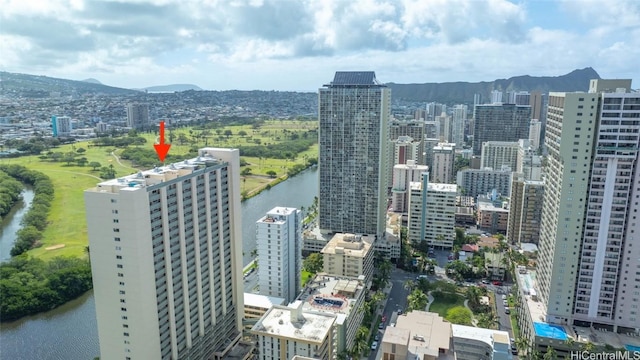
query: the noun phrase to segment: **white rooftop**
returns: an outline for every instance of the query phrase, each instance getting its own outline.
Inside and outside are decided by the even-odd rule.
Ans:
[[[455,184],[434,183],[433,183],[429,182],[428,185],[428,191],[448,192],[452,192],[457,193],[457,185]]]
[[[452,324],[451,326],[452,332],[452,336],[456,338],[472,339],[481,341],[493,347],[494,342],[510,345],[509,332],[504,331],[468,326]]]
[[[297,301],[287,306],[275,306],[268,310],[262,318],[253,326],[252,331],[258,335],[284,337],[296,340],[321,344],[331,331],[336,320],[336,316],[331,314],[323,313],[302,312],[301,303]]]
[[[335,276],[320,274],[309,280],[305,288],[297,299],[303,302],[303,307],[304,311],[313,311],[324,312],[349,316],[358,298],[362,296],[363,286],[362,281],[356,278],[341,276]]]
[[[285,221],[282,216],[287,216],[298,210],[295,208],[279,207],[275,207],[267,212],[265,216],[261,218],[256,222],[261,223],[274,223],[283,224]]]
[[[275,305],[282,305],[286,302],[284,298],[274,297],[265,295],[261,295],[252,293],[248,293],[244,292],[244,305],[249,306],[268,309]]]

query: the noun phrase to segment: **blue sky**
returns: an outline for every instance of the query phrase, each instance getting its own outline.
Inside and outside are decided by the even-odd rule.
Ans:
[[[130,0],[125,2],[84,0],[0,0],[0,70],[75,79],[95,78],[108,85],[132,88],[174,83],[191,83],[210,90],[242,89],[314,91],[332,78],[336,70],[374,70],[381,82],[412,83],[459,81],[486,81],[520,75],[559,76],[578,68],[593,67],[603,78],[633,78],[635,88],[640,88],[640,0],[603,1],[599,0],[519,1],[497,0]]]

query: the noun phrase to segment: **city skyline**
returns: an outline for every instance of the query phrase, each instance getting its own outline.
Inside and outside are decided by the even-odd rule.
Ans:
[[[379,77],[389,82],[410,83],[465,81],[486,81],[519,75],[558,76],[578,68],[593,67],[604,78],[629,78],[639,84],[638,73],[633,64],[640,54],[640,3],[630,0],[604,6],[598,1],[512,2],[502,0],[480,1],[374,1],[299,2],[283,1],[187,2],[152,0],[134,3],[70,0],[19,2],[2,0],[0,15],[2,23],[0,70],[74,79],[95,78],[108,85],[129,88],[137,88],[175,83],[191,83],[209,90],[276,90],[315,91],[325,80],[325,74],[338,70],[375,70]]]

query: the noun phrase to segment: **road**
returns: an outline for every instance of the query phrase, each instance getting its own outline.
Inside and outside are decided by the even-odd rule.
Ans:
[[[250,293],[254,292],[254,290],[258,285],[258,271],[254,271],[249,274],[247,274],[244,278],[244,292]]]

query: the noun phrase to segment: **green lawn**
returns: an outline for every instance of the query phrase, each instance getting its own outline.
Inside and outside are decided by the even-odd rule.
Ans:
[[[460,306],[464,306],[464,298],[461,296],[457,296],[455,302],[447,302],[440,300],[436,300],[431,304],[429,308],[429,312],[433,312],[437,313],[444,318],[447,314],[448,310],[455,307]]]
[[[88,243],[84,205],[84,190],[93,187],[100,181],[100,171],[94,171],[91,167],[61,162],[43,161],[37,156],[26,156],[17,158],[1,158],[0,164],[18,164],[43,173],[50,177],[55,188],[55,195],[48,218],[49,223],[43,234],[40,247],[30,250],[28,254],[45,259],[60,256],[86,257],[85,247]],[[265,176],[267,171],[272,170],[279,176],[286,174],[288,167],[306,162],[305,154],[309,158],[318,156],[318,148],[317,144],[302,153],[298,154],[295,160],[275,159],[242,158],[249,163],[253,174],[243,178],[241,192],[250,193],[278,180]],[[138,171],[128,160],[118,160],[117,156],[124,150],[111,147],[89,147],[91,141],[59,146],[50,151],[62,153],[75,152],[81,148],[86,151],[76,157],[85,157],[88,162],[99,162],[103,167],[112,165],[118,177],[132,174]],[[293,120],[281,121],[267,121],[255,135],[250,125],[225,127],[221,130],[231,129],[234,135],[243,130],[250,136],[261,139],[262,144],[279,142],[278,138],[283,136],[283,131],[304,133],[311,129],[317,129],[317,123]],[[171,148],[171,154],[186,154],[193,145],[200,147],[206,146],[204,140],[191,144],[180,145],[176,140],[180,132],[190,136],[188,127],[174,130],[174,142]],[[206,145],[213,147],[232,147],[243,142],[248,143],[247,138],[235,135],[221,140],[216,134],[216,139],[210,139]],[[148,141],[145,146],[151,148],[156,136],[152,134],[142,134]],[[199,131],[192,130],[192,135]],[[215,134],[215,130],[210,131]]]
[[[313,277],[314,274],[311,273],[305,270],[302,270],[301,275],[301,287],[304,287],[309,279]]]

